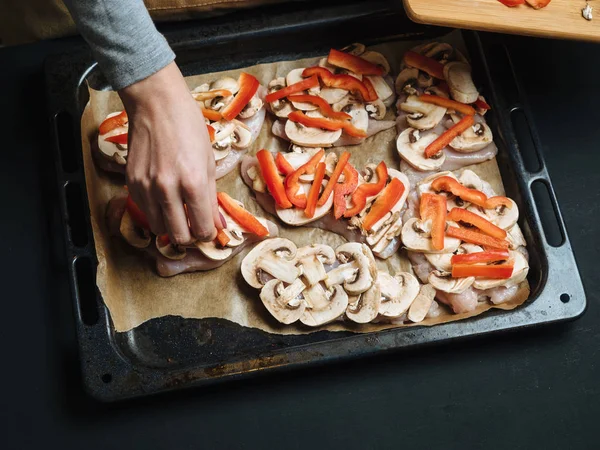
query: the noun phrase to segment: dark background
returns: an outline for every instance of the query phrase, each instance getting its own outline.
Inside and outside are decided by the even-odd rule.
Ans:
[[[503,448],[530,449],[597,448],[596,421],[600,417],[598,351],[600,315],[598,310],[599,200],[599,157],[600,45],[506,36],[505,39],[527,93],[550,172],[587,293],[588,311],[575,322],[427,347],[343,363],[115,404],[101,404],[84,395],[80,378],[71,306],[64,264],[56,263],[57,232],[47,226],[56,209],[51,179],[54,169],[45,155],[51,151],[43,85],[43,62],[49,54],[83,46],[78,38],[0,49],[0,109],[2,214],[3,260],[0,278],[3,291],[0,333],[1,368],[0,448],[41,448],[59,442],[62,449],[133,448],[370,448]]]

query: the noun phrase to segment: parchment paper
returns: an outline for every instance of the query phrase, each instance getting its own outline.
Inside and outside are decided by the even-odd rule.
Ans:
[[[120,332],[129,330],[150,319],[170,315],[192,318],[224,318],[242,325],[280,334],[300,334],[324,329],[366,332],[399,326],[378,324],[359,325],[340,322],[316,329],[310,329],[300,325],[282,326],[273,319],[263,306],[257,291],[247,286],[241,276],[239,266],[249,247],[220,268],[207,272],[184,274],[169,278],[161,278],[156,274],[153,262],[121,239],[109,236],[105,218],[106,205],[113,196],[124,191],[124,177],[105,173],[92,162],[91,143],[96,140],[98,127],[108,113],[124,109],[116,92],[90,90],[90,101],[86,107],[81,121],[84,166],[93,230],[98,261],[97,284],[110,313],[115,329]],[[288,227],[264,212],[254,200],[248,187],[243,183],[238,169],[218,181],[218,190],[227,192],[240,201],[254,214],[268,217],[280,226],[280,236],[288,238],[300,246],[318,242],[335,247],[343,243],[343,238],[320,229]],[[361,145],[334,149],[339,153],[345,150],[352,152],[351,160],[358,170],[370,162],[376,163],[383,160],[391,167],[399,167],[399,160],[395,147],[396,132],[394,127],[371,138]],[[247,72],[257,77],[263,86],[277,76],[285,76],[291,69],[316,65],[318,57],[297,61],[272,63],[243,68]],[[403,53],[421,42],[397,42],[372,47],[386,56],[392,67],[392,73],[396,75]],[[286,151],[289,144],[270,134],[272,119],[268,116],[261,133],[251,150],[252,154],[263,147],[273,151]],[[497,193],[504,192],[497,164],[494,160],[470,168],[492,184]],[[453,314],[448,310],[440,317],[424,321],[419,325],[430,325],[471,317],[490,309],[492,305],[482,304],[474,311],[467,314]],[[411,271],[411,265],[402,251],[385,261],[378,261],[380,268],[389,270],[392,274],[398,270]],[[188,77],[187,82],[190,88],[226,75],[237,78],[242,69]],[[502,309],[512,309],[525,301],[530,291],[526,281],[516,296],[509,302],[495,306]],[[461,49],[465,47],[456,31],[443,39]],[[389,120],[393,120],[393,111],[388,111]]]

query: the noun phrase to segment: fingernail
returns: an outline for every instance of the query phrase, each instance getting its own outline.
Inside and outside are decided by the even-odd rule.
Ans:
[[[219,212],[219,214],[221,222],[223,228],[224,230],[227,226],[227,224],[226,220],[222,214],[222,213]]]

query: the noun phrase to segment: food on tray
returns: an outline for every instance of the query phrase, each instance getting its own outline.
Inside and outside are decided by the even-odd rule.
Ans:
[[[362,324],[375,321],[388,323],[400,320],[422,321],[429,312],[433,299],[433,293],[422,290],[417,279],[411,273],[399,272],[393,276],[386,272],[378,270],[372,252],[367,245],[354,242],[343,244],[335,250],[330,246],[317,244],[298,248],[291,240],[280,238],[266,240],[258,244],[243,260],[241,270],[244,280],[255,289],[260,289],[260,298],[266,308],[276,320],[284,324],[290,324],[298,321],[310,327],[320,326],[337,320],[345,320]]]
[[[497,0],[506,6],[511,7],[515,7],[520,5],[527,4],[535,9],[539,9],[543,8],[549,4],[551,0]]]
[[[529,267],[525,240],[517,222],[519,213],[516,203],[507,197],[496,195],[490,184],[466,168],[459,176],[449,171],[435,174],[422,180],[410,194],[401,235],[403,246],[409,250],[408,254],[418,278],[435,289],[435,298],[450,307],[454,313],[466,313],[474,310],[480,302],[504,303],[516,297],[527,275]]]
[[[470,66],[462,54],[447,43],[434,42],[420,46],[405,53],[401,70],[395,82],[395,88],[398,95],[397,107],[398,111],[397,126],[398,135],[396,144],[398,152],[402,160],[400,169],[407,174],[411,182],[415,182],[434,172],[457,169],[494,158],[497,153],[491,129],[485,122],[484,115],[490,108],[473,83]]]
[[[320,59],[319,66],[293,69],[284,77],[279,77],[269,82],[267,99],[269,111],[279,119],[274,122],[272,129],[273,134],[297,145],[305,147],[328,147],[360,144],[364,139],[394,126],[394,122],[384,120],[388,108],[392,106],[395,98],[389,63],[381,53],[366,50],[363,44],[355,44],[341,51],[332,48],[327,58]]]
[[[221,266],[247,246],[266,238],[279,235],[277,226],[264,218],[254,216],[244,208],[243,204],[221,191],[217,194],[219,210],[225,219],[227,227],[219,231],[214,242],[196,242],[187,246],[172,245],[167,235],[156,236],[151,233],[147,218],[127,194],[116,196],[109,202],[106,213],[108,228],[111,235],[120,237],[133,247],[144,250],[150,257],[156,260],[156,268],[159,276],[168,277],[187,272],[211,270]]]
[[[235,168],[243,155],[258,136],[265,118],[264,100],[265,90],[253,76],[243,72],[237,80],[229,77],[224,77],[213,82],[200,85],[192,91],[192,95],[203,112],[212,145],[216,163],[216,179],[221,178]],[[126,111],[110,113],[99,128],[96,162],[104,169],[113,172],[125,173],[128,148],[128,123]]]
[[[266,150],[260,150],[255,157],[245,156],[241,166],[243,180],[254,192],[258,203],[268,212],[278,217],[286,224],[296,226],[308,225],[334,232],[344,237],[350,242],[366,243],[376,256],[385,260],[396,252],[400,245],[399,235],[402,227],[402,214],[410,187],[409,181],[403,173],[388,167],[384,162],[367,165],[361,173],[350,162],[350,153],[344,152],[339,157],[333,152],[326,153],[323,148],[306,148],[294,147],[294,151],[287,153],[272,153]]]

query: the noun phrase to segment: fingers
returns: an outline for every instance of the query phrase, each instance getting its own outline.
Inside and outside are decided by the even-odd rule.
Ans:
[[[209,158],[208,165],[208,192],[212,207],[212,217],[214,225],[217,229],[222,229],[226,228],[226,224],[225,220],[223,216],[220,212],[218,206],[216,185],[215,174],[215,163],[211,153]]]
[[[201,241],[211,241],[215,239],[217,234],[213,217],[213,212],[216,205],[216,198],[214,182],[208,182],[205,177],[198,176],[194,176],[189,178],[184,179],[182,183],[183,198],[187,206],[187,211],[192,234],[197,239]]]
[[[186,245],[191,243],[195,240],[191,235],[185,210],[182,198],[177,184],[166,181],[160,178],[157,182],[157,189],[156,196],[159,200],[164,222],[171,241],[178,245]]]

